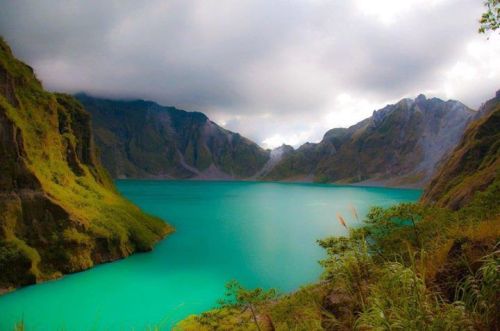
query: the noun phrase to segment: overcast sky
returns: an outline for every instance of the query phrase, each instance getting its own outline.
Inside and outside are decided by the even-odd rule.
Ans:
[[[140,1],[66,0],[0,0],[0,33],[10,44],[17,56],[31,65],[48,89],[73,93],[83,91],[95,96],[150,99],[164,105],[203,112],[220,125],[245,135],[265,147],[273,147],[285,143],[296,145],[308,141],[319,141],[327,129],[351,125],[371,115],[372,111],[404,97],[414,97],[421,93],[446,99],[458,99],[474,109],[500,89],[500,37],[479,35],[477,21],[483,9],[481,0],[203,0],[158,0]]]

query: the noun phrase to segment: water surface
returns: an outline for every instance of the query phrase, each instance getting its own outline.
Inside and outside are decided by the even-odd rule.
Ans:
[[[167,330],[174,323],[187,316],[211,308],[224,292],[224,283],[235,278],[248,287],[274,287],[282,291],[291,291],[306,283],[316,280],[322,272],[317,262],[324,254],[315,241],[326,236],[344,234],[345,230],[338,223],[335,216],[337,212],[349,216],[349,205],[356,206],[360,215],[365,215],[371,205],[387,206],[402,201],[415,201],[420,195],[420,191],[396,189],[284,183],[179,181],[149,181],[127,180],[116,182],[120,191],[144,210],[170,222],[176,229],[176,233],[159,243],[153,252],[135,255],[127,259],[99,266],[87,271],[67,276],[59,280],[28,287],[0,297],[0,330],[11,330],[16,321],[24,320],[29,330],[141,330],[150,325],[162,324]],[[354,224],[352,217],[346,218]]]

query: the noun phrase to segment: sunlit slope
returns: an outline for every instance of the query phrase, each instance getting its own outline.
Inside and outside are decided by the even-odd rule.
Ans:
[[[95,151],[90,124],[90,116],[75,99],[70,96],[46,92],[30,67],[15,58],[7,44],[0,38],[0,291],[60,276],[64,273],[79,271],[100,263],[124,257],[136,251],[147,251],[172,229],[159,219],[147,215],[118,194],[108,174],[101,166]]]

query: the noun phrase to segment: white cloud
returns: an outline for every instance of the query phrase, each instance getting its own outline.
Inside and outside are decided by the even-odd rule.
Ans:
[[[360,95],[354,97],[347,93],[339,93],[332,104],[330,111],[325,114],[325,122],[327,128],[342,127],[347,127],[370,116],[374,109],[378,109],[385,104],[379,104],[373,100],[369,100]]]
[[[414,97],[420,93],[427,93],[433,96],[458,99],[472,107],[477,107],[500,87],[500,44],[498,36],[486,37],[477,33],[477,20],[484,8],[479,0],[357,0],[353,1],[331,0],[183,0],[119,1],[77,0],[62,3],[55,0],[0,0],[0,30],[18,55],[32,65],[44,83],[51,89],[69,92],[85,91],[100,96],[151,99],[165,105],[204,112],[215,121],[268,147],[287,143],[293,145],[321,139],[325,131],[333,127],[350,125],[370,115],[373,110],[404,97]]]
[[[443,72],[441,80],[441,84],[437,86],[435,93],[452,99],[485,101],[493,96],[494,88],[500,88],[500,36],[496,35],[492,35],[489,40],[485,38],[474,40],[465,44],[459,57],[447,67],[443,68]],[[476,107],[479,105],[475,101],[471,106]]]
[[[415,11],[415,10],[423,8],[431,8],[447,0],[403,0],[405,1],[397,0],[379,0],[375,1],[371,0],[355,0],[358,9],[366,15],[376,17],[382,24],[389,25],[395,24],[399,20],[404,19],[404,16]]]

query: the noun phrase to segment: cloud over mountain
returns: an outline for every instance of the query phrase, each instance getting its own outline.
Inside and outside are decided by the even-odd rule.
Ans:
[[[479,0],[441,0],[379,1],[375,7],[373,1],[307,0],[249,0],[231,1],[227,0],[113,1],[24,1],[0,0],[0,32],[8,40],[19,57],[32,64],[48,88],[70,92],[84,91],[98,96],[151,99],[165,105],[172,105],[185,109],[202,111],[229,129],[237,131],[264,145],[272,146],[285,142],[297,144],[310,140],[318,140],[326,129],[355,123],[387,103],[423,92],[430,96],[458,99],[475,108],[497,88],[500,80],[500,38],[493,36],[488,40],[477,32],[477,20],[483,8]]]

